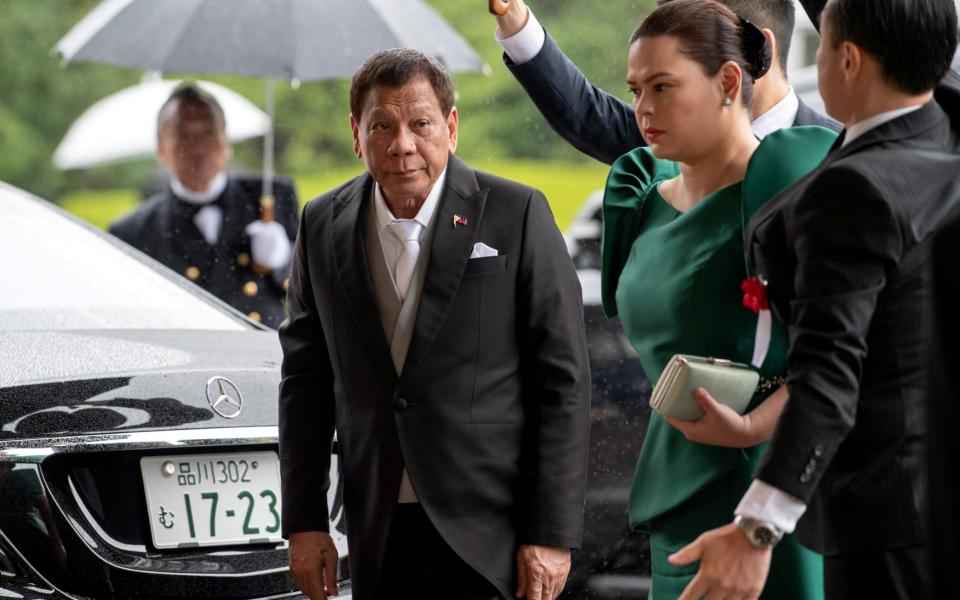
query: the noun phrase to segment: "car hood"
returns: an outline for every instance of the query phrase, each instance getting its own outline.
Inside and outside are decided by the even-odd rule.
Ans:
[[[0,337],[0,439],[51,437],[95,433],[114,433],[147,430],[259,426],[276,425],[281,353],[276,331],[148,331],[40,331],[8,332]]]

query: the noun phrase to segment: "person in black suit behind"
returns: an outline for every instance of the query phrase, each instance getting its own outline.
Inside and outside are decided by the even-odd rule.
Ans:
[[[158,119],[158,159],[170,172],[169,183],[133,211],[110,224],[109,232],[194,282],[254,320],[276,329],[284,317],[283,299],[293,239],[296,235],[298,203],[293,184],[283,177],[273,182],[273,206],[265,211],[261,205],[263,182],[260,177],[226,173],[226,167],[231,155],[223,110],[214,97],[195,85],[185,84],[175,89],[160,109]]]
[[[560,49],[522,0],[499,0],[507,11],[497,18],[498,26],[496,37],[505,50],[503,60],[554,130],[574,147],[600,161],[610,165],[621,155],[645,144],[637,125],[632,106],[591,84],[577,67]],[[761,29],[773,49],[776,59],[768,72],[755,82],[752,109],[754,134],[760,139],[778,129],[798,125],[816,125],[839,131],[840,124],[817,113],[797,97],[786,78],[786,69],[795,17],[794,0],[719,0],[739,16],[748,20]]]
[[[820,19],[822,37],[817,59],[821,93],[829,113],[845,124],[846,130],[819,168],[761,208],[749,222],[745,235],[750,258],[766,282],[768,298],[777,316],[789,324],[791,343],[788,359],[789,400],[752,485],[737,508],[735,523],[704,534],[670,559],[678,565],[701,560],[699,574],[680,598],[690,600],[704,596],[756,598],[766,575],[771,547],[783,533],[794,530],[803,544],[823,554],[826,598],[916,599],[932,597],[926,527],[926,407],[929,384],[928,372],[932,305],[932,239],[955,201],[960,162],[957,133],[960,112],[946,113],[932,93],[948,70],[956,48],[957,15],[952,0],[829,0]]]
[[[333,431],[337,433],[353,592],[355,599],[505,599],[521,593],[532,599],[552,600],[560,593],[570,566],[570,552],[582,539],[591,386],[579,280],[544,196],[539,191],[475,170],[455,157],[458,117],[451,78],[437,61],[411,49],[374,54],[355,75],[351,87],[351,119],[357,156],[364,159],[368,172],[306,204],[296,243],[288,298],[289,316],[279,330],[284,354],[279,411],[284,535],[289,537],[291,569],[300,588],[315,600],[335,591],[337,554],[328,531],[327,489]]]

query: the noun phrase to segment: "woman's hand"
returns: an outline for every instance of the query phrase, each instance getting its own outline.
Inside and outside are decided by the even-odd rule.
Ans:
[[[738,448],[750,447],[762,442],[751,429],[751,414],[740,415],[727,406],[717,402],[705,388],[698,388],[693,395],[695,400],[705,413],[700,419],[693,421],[669,417],[665,417],[668,423],[680,431],[689,440],[708,445]]]
[[[770,439],[789,398],[786,385],[782,385],[751,412],[741,416],[725,405],[718,402],[703,388],[698,388],[694,393],[694,399],[706,414],[696,421],[683,420],[665,416],[668,423],[683,433],[687,439],[703,444],[726,447],[745,448],[754,446]]]

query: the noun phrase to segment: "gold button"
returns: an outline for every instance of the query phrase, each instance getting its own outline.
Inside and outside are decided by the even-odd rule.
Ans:
[[[282,286],[284,290],[288,290],[289,288],[289,278],[285,278],[282,284]]]
[[[257,295],[258,291],[258,286],[255,282],[251,281],[246,283],[243,287],[243,293],[249,297],[253,297]]]
[[[189,266],[185,271],[185,276],[192,281],[196,281],[200,276],[200,272],[198,268],[194,266]]]
[[[262,318],[259,312],[253,311],[248,314],[248,317],[252,320],[258,323],[262,323]]]
[[[251,256],[247,253],[243,252],[238,254],[236,258],[237,264],[242,267],[248,267],[251,262]]]

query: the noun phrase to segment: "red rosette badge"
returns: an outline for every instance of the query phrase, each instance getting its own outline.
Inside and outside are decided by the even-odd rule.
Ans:
[[[769,304],[766,293],[766,282],[758,276],[754,276],[744,280],[741,284],[740,288],[744,293],[742,302],[743,306],[758,314],[762,311],[769,309]]]

